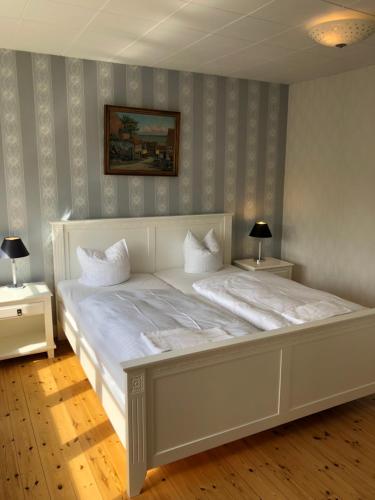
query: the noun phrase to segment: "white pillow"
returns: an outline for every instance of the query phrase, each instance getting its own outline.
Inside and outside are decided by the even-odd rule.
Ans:
[[[184,241],[184,260],[185,262],[184,269],[186,273],[194,273],[215,272],[223,267],[223,257],[219,241],[217,239],[213,229],[211,229],[206,235],[202,241],[199,241],[193,233],[189,230]]]
[[[77,256],[82,270],[82,274],[80,279],[80,283],[90,286],[108,286],[117,284],[128,280],[130,276],[130,263],[127,245],[124,238],[107,249],[103,252],[98,250],[88,249],[77,247]]]

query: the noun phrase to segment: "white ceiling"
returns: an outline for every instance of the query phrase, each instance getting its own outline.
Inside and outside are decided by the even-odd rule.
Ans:
[[[0,0],[0,47],[68,56],[207,73],[229,76],[287,83],[324,76],[368,65],[375,64],[375,35],[359,44],[341,49],[323,47],[315,44],[307,35],[308,27],[315,22],[357,15],[352,9],[375,16],[375,0],[142,0]]]

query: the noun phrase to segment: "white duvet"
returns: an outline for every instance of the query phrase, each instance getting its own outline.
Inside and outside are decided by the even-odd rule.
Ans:
[[[240,336],[259,331],[254,327],[225,311],[222,311],[191,296],[186,296],[177,290],[139,290],[137,291],[118,291],[97,293],[86,298],[79,302],[77,309],[80,327],[91,346],[97,355],[99,362],[103,363],[120,387],[123,381],[123,373],[120,364],[125,361],[140,358],[154,353],[141,337],[141,333],[169,330],[180,328],[190,329],[199,331],[214,328],[219,328],[232,336]]]
[[[268,272],[231,272],[207,278],[194,283],[193,287],[196,292],[211,301],[225,308],[236,315],[248,321],[262,330],[271,330],[295,324],[300,324],[315,320],[323,319],[356,311],[362,309],[362,306],[346,301],[334,295],[307,287],[293,281],[275,275]]]

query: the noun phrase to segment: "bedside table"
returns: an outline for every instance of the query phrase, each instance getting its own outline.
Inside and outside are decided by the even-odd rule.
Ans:
[[[290,279],[292,278],[292,272],[293,264],[285,261],[280,260],[275,258],[268,257],[261,261],[258,265],[256,260],[252,259],[242,259],[234,261],[234,265],[244,270],[249,271],[267,271],[285,278]]]
[[[11,288],[4,286],[0,287],[0,360],[42,352],[47,352],[49,358],[53,358],[55,347],[53,333],[52,313],[51,300],[52,294],[45,283],[30,283],[21,288]]]

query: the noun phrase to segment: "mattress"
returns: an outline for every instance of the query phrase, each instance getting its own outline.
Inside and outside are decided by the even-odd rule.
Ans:
[[[197,281],[201,280],[208,277],[216,276],[220,276],[228,272],[240,272],[239,268],[230,265],[225,267],[219,271],[215,272],[211,272],[195,274],[185,273],[184,268],[174,268],[158,271],[154,275],[173,287],[188,295],[197,293],[193,288],[193,284]]]

